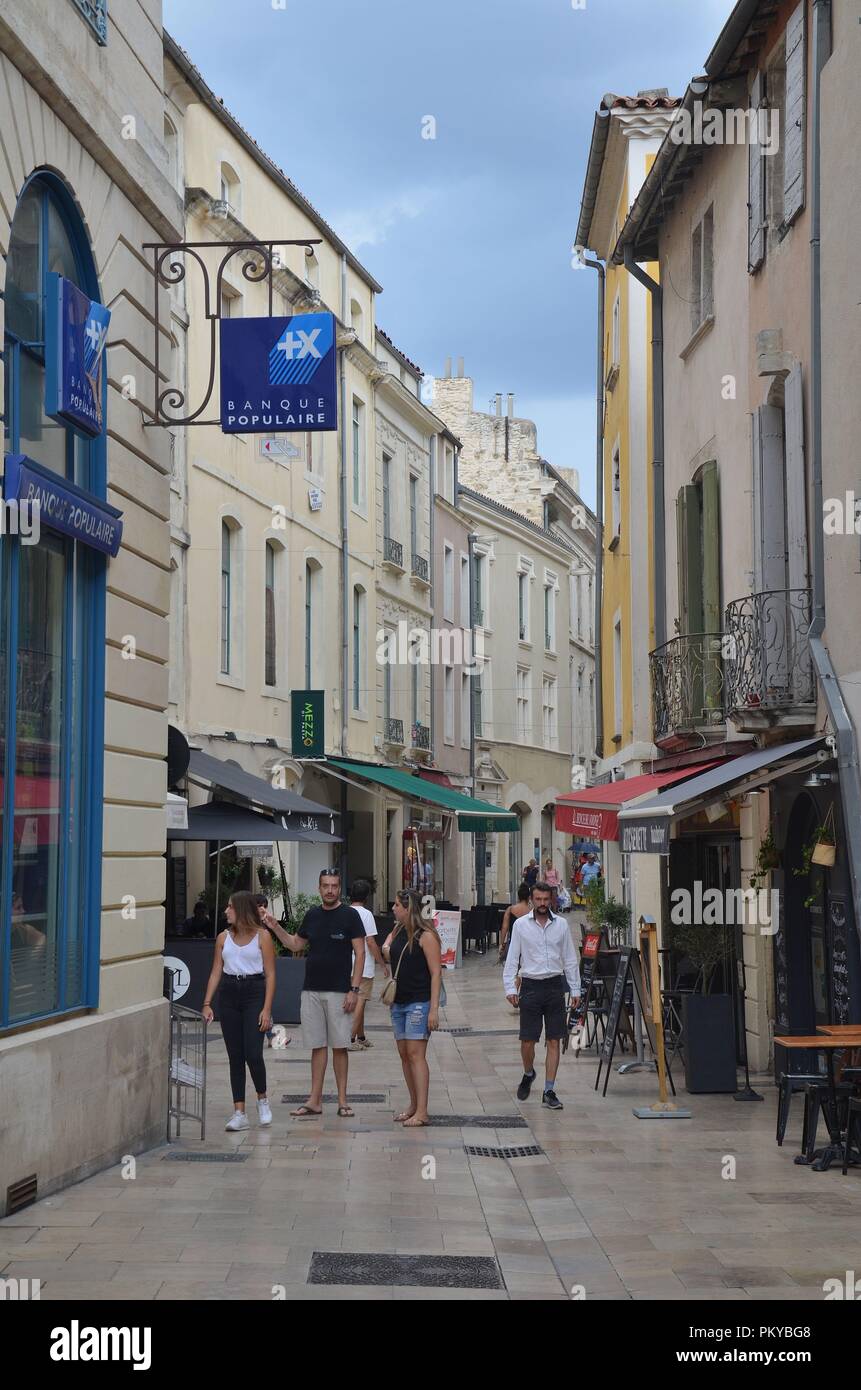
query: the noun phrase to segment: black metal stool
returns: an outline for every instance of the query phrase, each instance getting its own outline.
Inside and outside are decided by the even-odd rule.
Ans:
[[[846,1127],[843,1148],[842,1174],[846,1175],[850,1159],[853,1132],[861,1121],[861,1098],[852,1096],[848,1100]]]
[[[841,1082],[836,1087],[838,1109],[835,1114],[830,1088],[824,1079],[819,1078],[814,1082],[808,1084],[805,1091],[805,1104],[801,1159],[796,1159],[812,1165],[815,1154],[815,1144],[820,1112],[824,1112],[830,1140],[834,1144],[839,1144],[841,1132],[840,1113],[842,1102],[850,1100],[853,1088],[850,1083]]]
[[[817,1073],[808,1074],[804,1073],[795,1074],[783,1072],[780,1076],[776,1132],[776,1143],[782,1147],[788,1122],[792,1096],[798,1091],[804,1090],[808,1084],[820,1085],[827,1084],[827,1078]]]

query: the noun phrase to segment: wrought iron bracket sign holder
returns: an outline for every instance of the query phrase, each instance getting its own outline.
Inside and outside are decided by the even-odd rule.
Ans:
[[[289,246],[303,247],[309,253],[314,246],[322,244],[322,238],[158,243],[145,243],[141,249],[151,254],[154,295],[154,401],[150,419],[144,421],[145,426],[174,427],[196,425],[221,425],[220,418],[201,418],[211,400],[215,388],[217,348],[225,268],[234,257],[246,253],[240,273],[248,283],[266,283],[268,292],[268,316],[273,317],[274,274],[287,268],[280,264],[277,248]],[[166,413],[187,411],[185,392],[176,384],[161,388],[161,343],[160,290],[172,290],[186,279],[188,257],[199,268],[203,287],[204,318],[210,324],[210,356],[207,386],[202,401],[195,409],[187,413]],[[215,268],[207,262],[204,252],[218,248],[222,253]],[[319,293],[310,286],[306,286],[308,301],[319,302]],[[169,322],[164,326],[169,335]]]

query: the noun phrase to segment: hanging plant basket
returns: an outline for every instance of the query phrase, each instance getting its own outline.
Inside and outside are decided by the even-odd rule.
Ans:
[[[811,863],[826,867],[832,867],[836,860],[836,848],[834,822],[834,810],[833,805],[828,808],[823,825],[819,828],[811,855]]]

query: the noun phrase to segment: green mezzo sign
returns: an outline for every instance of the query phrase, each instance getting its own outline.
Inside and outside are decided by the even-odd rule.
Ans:
[[[292,752],[294,757],[305,758],[323,757],[324,753],[325,738],[324,733],[324,692],[320,690],[293,690],[291,694],[291,720]]]

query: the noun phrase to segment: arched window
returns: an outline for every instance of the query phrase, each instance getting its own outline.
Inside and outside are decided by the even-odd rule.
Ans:
[[[6,535],[0,548],[0,766],[3,780],[0,821],[0,1028],[98,1004],[101,831],[103,808],[105,557],[81,542],[54,531],[43,517],[39,533]],[[48,173],[32,176],[20,196],[12,221],[5,272],[4,441],[7,453],[22,453],[67,480],[102,498],[105,493],[105,434],[91,440],[45,414],[47,273],[57,271],[94,300],[100,293],[88,240],[73,200],[59,178]]]
[[[361,306],[356,299],[351,299],[350,308],[351,327],[357,334],[360,341],[363,335],[364,317]]]
[[[233,167],[228,162],[222,162],[220,166],[220,185],[219,196],[221,200],[227,204],[229,209],[237,218],[241,215],[241,185],[239,176]]]
[[[164,142],[168,158],[168,176],[171,183],[175,188],[179,186],[179,158],[177,130],[171,120],[165,115],[164,120]]]

